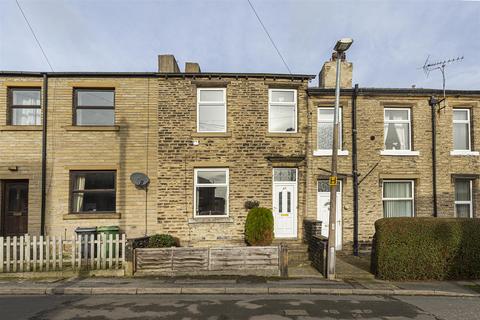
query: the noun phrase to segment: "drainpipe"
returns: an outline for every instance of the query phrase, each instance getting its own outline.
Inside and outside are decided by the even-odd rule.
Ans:
[[[358,161],[357,152],[357,135],[356,106],[358,91],[359,86],[356,83],[354,89],[352,93],[352,154],[352,162],[353,184],[353,225],[353,252],[354,256],[358,256],[359,252],[359,246],[358,235],[359,231],[358,200],[358,166],[357,159]]]
[[[429,100],[429,104],[431,108],[431,115],[432,137],[432,181],[433,203],[433,216],[437,218],[437,182],[436,175],[437,177],[436,158],[436,107],[439,102],[437,100],[434,96],[431,96]]]
[[[41,180],[41,231],[40,229],[41,235],[45,235],[45,227],[46,205],[46,180],[47,150],[47,125],[48,103],[48,77],[45,72],[43,75],[43,104],[42,141],[42,157]]]

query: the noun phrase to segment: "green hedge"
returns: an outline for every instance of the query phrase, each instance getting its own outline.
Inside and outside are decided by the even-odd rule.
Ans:
[[[150,237],[148,243],[148,248],[162,248],[175,247],[177,246],[177,242],[175,238],[170,235],[166,234],[157,234]]]
[[[378,278],[390,280],[435,280],[458,279],[480,279],[480,219],[440,218],[384,218],[375,222],[376,233],[374,239],[372,261],[372,268]]]
[[[274,222],[273,215],[271,210],[267,208],[256,207],[251,209],[250,209],[246,219],[245,228],[245,240],[249,245],[256,246],[267,246],[271,244],[273,240],[273,234]]]

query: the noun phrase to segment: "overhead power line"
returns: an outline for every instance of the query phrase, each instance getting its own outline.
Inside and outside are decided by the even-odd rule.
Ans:
[[[30,30],[40,49],[44,57],[52,72],[54,71],[54,70],[43,48],[34,31],[25,14],[18,0],[15,0],[18,7]]]
[[[256,11],[253,5],[250,0],[247,0],[251,8],[258,20],[269,39],[273,46],[277,52],[283,63],[290,74],[292,74],[292,73],[286,61],[279,50],[270,34],[269,33],[267,29],[263,23],[260,17]]]

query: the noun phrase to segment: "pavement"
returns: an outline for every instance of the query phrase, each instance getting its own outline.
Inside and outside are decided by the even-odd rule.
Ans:
[[[188,277],[166,278],[157,277],[139,278],[105,278],[91,277],[89,278],[46,279],[29,280],[17,279],[6,279],[0,280],[0,295],[137,295],[160,294],[178,295],[207,294],[248,294],[253,295],[260,294],[267,295],[290,294],[339,295],[370,295],[393,296],[432,296],[480,298],[480,281],[440,281],[418,282],[390,282],[371,279],[361,279],[329,280],[314,278],[304,278],[292,279],[253,277]]]
[[[0,296],[1,319],[30,320],[53,320],[74,319],[109,320],[136,319],[147,320],[151,319],[214,320],[246,319],[251,320],[304,320],[327,319],[367,319],[384,320],[388,319],[445,320],[463,320],[478,319],[480,308],[480,298],[439,297],[379,296],[366,296],[350,295],[344,296],[322,295],[203,295],[104,295],[100,296],[80,295],[4,296]]]

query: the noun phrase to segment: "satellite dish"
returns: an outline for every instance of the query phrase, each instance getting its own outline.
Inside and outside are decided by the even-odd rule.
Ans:
[[[138,172],[134,172],[136,173],[131,174],[130,179],[134,185],[140,188],[146,188],[148,185],[150,181],[149,177],[146,174]]]

